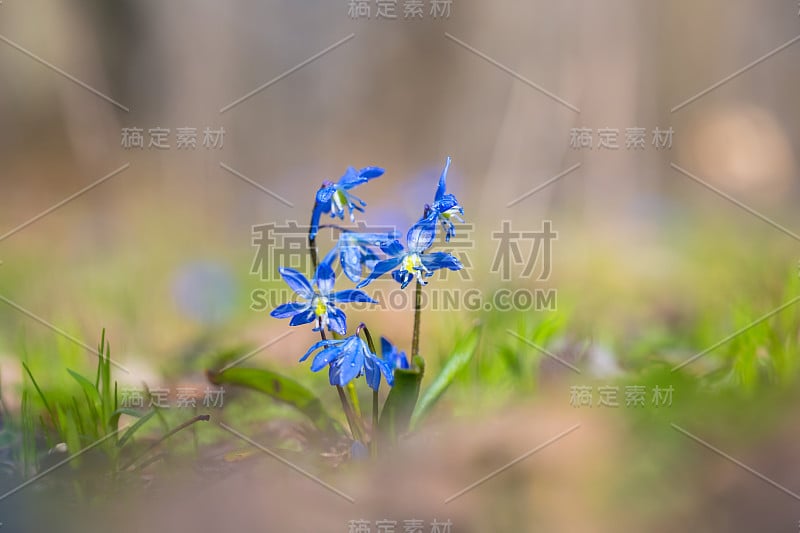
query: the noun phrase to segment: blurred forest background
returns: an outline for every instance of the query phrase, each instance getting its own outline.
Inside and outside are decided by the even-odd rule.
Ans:
[[[0,150],[2,194],[0,198],[0,294],[77,337],[92,339],[103,325],[113,333],[121,360],[146,366],[138,372],[156,376],[160,362],[202,351],[210,340],[265,342],[283,330],[284,325],[250,309],[252,290],[265,284],[250,272],[254,255],[252,226],[266,223],[305,222],[321,180],[338,178],[347,166],[383,165],[388,173],[360,194],[369,202],[368,223],[406,227],[430,198],[445,156],[453,156],[450,186],[466,207],[472,230],[472,285],[493,288],[503,283],[489,268],[499,246],[492,236],[507,219],[516,230],[535,230],[548,218],[559,233],[549,285],[558,288],[560,309],[574,313],[576,333],[613,343],[619,336],[665,321],[689,321],[727,311],[732,296],[749,287],[764,297],[743,296],[756,314],[779,304],[770,294],[797,270],[794,240],[671,167],[672,162],[786,228],[795,228],[800,107],[796,105],[799,45],[793,43],[686,105],[680,105],[793,38],[800,30],[797,6],[792,2],[668,2],[649,4],[634,1],[506,3],[453,1],[449,17],[387,20],[349,17],[347,2],[88,1],[75,3],[9,0],[0,5]],[[0,307],[6,332],[1,348],[13,360],[26,333],[46,331],[10,305]],[[20,226],[127,163],[131,166],[25,227]],[[198,130],[198,149],[176,149],[175,134],[183,126]],[[626,150],[623,132],[632,126],[646,129],[645,149]],[[597,129],[618,129],[620,149],[598,150]],[[200,145],[204,128],[225,129],[223,148],[206,149]],[[656,149],[650,141],[653,128],[674,129],[671,149]],[[148,148],[147,130],[169,128],[169,149]],[[126,149],[122,128],[144,129],[145,149]],[[593,149],[569,146],[574,128],[592,129]],[[287,361],[313,337],[309,332],[286,341]],[[291,70],[335,44],[339,44],[301,69]],[[520,198],[570,169],[574,169],[534,194]],[[242,101],[238,101],[271,80],[272,84]]]
[[[249,265],[251,226],[272,221],[305,220],[320,180],[337,177],[348,166],[382,165],[388,173],[368,191],[369,223],[406,225],[418,215],[416,206],[432,195],[433,182],[446,155],[454,156],[451,182],[475,226],[475,262],[489,261],[494,251],[491,235],[505,218],[524,229],[537,228],[544,217],[561,229],[555,276],[602,256],[650,287],[675,260],[676,239],[683,243],[701,228],[742,247],[741,232],[771,235],[782,249],[792,241],[669,167],[673,162],[789,227],[796,199],[800,109],[796,104],[798,45],[792,45],[673,113],[670,109],[791,39],[800,29],[795,2],[722,1],[641,3],[631,0],[504,3],[454,1],[448,18],[380,20],[348,17],[348,2],[85,1],[73,3],[7,0],[0,10],[0,67],[0,151],[2,191],[0,223],[7,232],[127,162],[130,168],[28,227],[0,240],[5,281],[24,271],[30,281],[2,289],[42,312],[52,305],[73,309],[87,285],[102,284],[100,271],[115,272],[103,290],[117,303],[138,295],[144,304],[128,308],[128,329],[152,316],[149,306],[170,309],[170,290],[183,265],[211,258],[238,277]],[[570,148],[571,128],[618,129],[646,127],[646,150],[597,150]],[[177,127],[225,128],[224,149],[177,150],[173,139]],[[123,148],[122,128],[170,128],[170,150]],[[351,34],[355,37],[225,112],[219,110]],[[447,33],[581,110],[577,113],[458,44]],[[649,138],[654,127],[674,129],[672,149],[656,151]],[[30,58],[32,53],[117,102],[117,106]],[[295,205],[290,208],[220,167],[222,162]],[[508,203],[578,163],[581,167],[510,208]],[[167,332],[147,323],[153,343],[138,348],[163,350]],[[112,316],[67,316],[94,331]],[[134,280],[117,281],[119,263]]]
[[[232,345],[260,346],[286,331],[286,324],[251,309],[251,290],[277,287],[253,274],[253,225],[308,220],[316,189],[324,179],[337,179],[348,166],[382,165],[387,174],[355,192],[369,203],[365,221],[404,229],[431,200],[446,155],[454,158],[447,185],[465,207],[471,233],[471,280],[448,276],[446,287],[478,287],[487,294],[504,285],[539,287],[535,279],[502,280],[490,267],[499,247],[493,235],[508,220],[515,230],[538,230],[545,219],[559,232],[548,286],[558,289],[557,313],[481,314],[487,330],[475,367],[453,392],[447,413],[482,416],[514,390],[528,395],[540,385],[535,352],[504,335],[509,327],[532,339],[540,333],[566,358],[572,346],[593,346],[611,369],[646,383],[680,383],[680,399],[669,415],[623,410],[626,434],[605,413],[584,417],[584,438],[557,451],[553,462],[519,471],[494,496],[489,489],[476,512],[465,498],[454,514],[510,509],[509,525],[517,524],[530,512],[554,530],[601,529],[595,521],[629,520],[629,529],[660,523],[654,531],[675,530],[662,516],[708,519],[708,529],[796,527],[796,503],[672,430],[670,421],[709,431],[709,441],[797,488],[795,401],[753,393],[797,381],[798,311],[787,312],[687,368],[687,376],[710,375],[714,386],[729,379],[743,395],[708,400],[684,374],[647,374],[687,359],[797,296],[800,219],[797,212],[800,141],[800,8],[795,0],[641,2],[637,0],[500,2],[453,0],[448,17],[414,19],[387,20],[350,17],[348,1],[77,0],[3,0],[0,4],[0,362],[4,402],[16,408],[24,358],[45,384],[64,380],[64,366],[91,368],[95,362],[65,337],[92,345],[105,326],[117,360],[133,371],[122,383],[204,382],[202,357]],[[437,443],[444,485],[424,484],[438,495],[466,483],[575,422],[567,387],[561,383],[534,408],[503,412],[492,432],[478,432],[438,415],[459,453],[454,455],[434,423],[426,429]],[[426,314],[422,345],[432,371],[479,312]],[[253,364],[282,365],[321,389],[325,379],[295,364],[315,335],[302,330],[252,360]],[[124,147],[123,128],[169,128],[168,149]],[[366,316],[407,345],[412,315],[402,310]],[[174,134],[184,126],[198,129],[197,149],[177,149]],[[271,497],[289,499],[308,489],[301,478],[283,495],[272,485],[257,485]],[[617,128],[619,149],[598,149],[597,130]],[[644,149],[625,149],[626,128],[646,129]],[[200,146],[204,128],[224,129],[224,147]],[[592,129],[592,149],[569,145],[576,128]],[[674,130],[671,147],[654,147],[652,129]],[[413,466],[420,475],[437,471],[422,461]],[[257,417],[241,405],[224,412]],[[648,481],[661,488],[648,495],[639,490]],[[619,518],[633,500],[639,514]],[[592,503],[575,512],[575,501]]]

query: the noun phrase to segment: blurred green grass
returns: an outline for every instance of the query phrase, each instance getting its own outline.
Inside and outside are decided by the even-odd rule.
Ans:
[[[721,432],[736,416],[766,432],[773,417],[758,415],[766,409],[779,414],[788,411],[780,405],[797,382],[799,309],[794,305],[730,340],[675,373],[669,370],[800,294],[795,247],[782,235],[759,225],[723,223],[714,213],[701,213],[692,221],[677,223],[646,236],[589,234],[575,222],[561,230],[565,243],[555,262],[553,277],[543,285],[559,291],[556,311],[425,311],[421,351],[429,363],[422,390],[443,367],[455,343],[478,321],[484,327],[473,363],[460,372],[429,420],[482,416],[514,403],[556,394],[568,407],[571,384],[632,384],[675,388],[675,405],[667,411],[620,409],[621,415],[655,435],[664,431],[663,419],[691,418]],[[286,324],[250,310],[250,291],[277,289],[281,282],[264,282],[249,273],[253,251],[242,238],[243,247],[202,244],[202,237],[182,227],[170,229],[143,254],[136,241],[114,244],[109,251],[88,248],[78,253],[66,242],[18,241],[1,268],[0,293],[89,345],[103,326],[120,362],[147,367],[153,386],[203,382],[204,371],[214,366],[217,354],[237,346],[243,353],[287,330]],[[0,341],[4,394],[13,415],[25,384],[18,367],[23,360],[48,394],[70,395],[79,392],[65,369],[91,374],[94,355],[7,305],[0,305]],[[205,322],[186,316],[175,303],[171,289],[183,266],[199,258],[217,264],[232,276],[232,305],[221,321]],[[581,352],[592,345],[609,353],[620,372],[609,376],[563,374],[551,383],[542,370],[548,358],[518,337],[555,351],[571,345]],[[305,337],[301,333],[294,342],[267,348],[245,364],[274,369],[305,384],[331,406],[337,403],[325,377],[297,364]],[[219,416],[247,427],[258,427],[276,419],[299,422],[303,419],[287,407],[244,391],[229,396]],[[484,272],[491,257],[478,253],[472,281],[434,281],[455,291],[477,286],[486,297],[499,288],[540,287],[532,280],[501,283]],[[386,334],[403,345],[406,333],[398,330],[398,312],[358,312],[351,320],[367,319],[375,336]],[[200,444],[211,444],[224,436],[200,431]],[[492,248],[485,243],[475,243],[479,252]],[[203,253],[186,254],[193,244]],[[171,424],[178,423],[179,414],[169,414]]]

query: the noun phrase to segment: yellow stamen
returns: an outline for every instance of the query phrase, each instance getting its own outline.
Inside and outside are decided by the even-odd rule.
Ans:
[[[414,274],[416,269],[417,271],[422,265],[421,260],[418,254],[409,254],[404,257],[402,265],[404,270],[410,273]]]
[[[319,317],[323,316],[327,314],[327,306],[325,302],[324,302],[322,298],[316,298],[315,309],[315,314]]]
[[[347,204],[347,198],[345,194],[342,190],[337,190],[333,197],[333,201],[338,211],[342,211]]]

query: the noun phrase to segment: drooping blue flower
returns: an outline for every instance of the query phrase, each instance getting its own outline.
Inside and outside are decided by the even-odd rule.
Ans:
[[[432,276],[434,271],[446,268],[452,270],[459,270],[463,268],[459,260],[448,252],[442,252],[424,253],[431,245],[435,237],[436,227],[436,220],[428,217],[419,221],[409,229],[406,238],[406,248],[397,239],[390,244],[381,247],[388,258],[376,263],[369,277],[360,282],[356,287],[360,288],[392,270],[392,277],[404,288],[415,278],[423,285],[427,283],[424,278]]]
[[[370,456],[368,448],[361,442],[357,440],[353,440],[351,445],[350,452],[350,458],[355,461],[360,461],[367,460]]]
[[[335,247],[330,253],[338,256],[345,275],[354,283],[360,282],[366,274],[371,271],[381,258],[378,252],[381,248],[396,240],[399,236],[398,232],[377,233],[342,232]]]
[[[445,240],[449,242],[450,238],[455,235],[455,227],[452,220],[454,219],[464,224],[463,215],[464,211],[453,194],[446,192],[446,179],[451,161],[451,157],[447,157],[446,164],[440,176],[439,183],[435,194],[434,203],[425,207],[430,209],[427,216],[440,222],[445,233]]]
[[[355,221],[355,210],[363,212],[366,202],[348,192],[352,188],[367,182],[384,174],[384,169],[377,167],[366,167],[358,171],[350,166],[336,184],[326,180],[316,194],[316,199],[311,219],[309,237],[313,240],[318,233],[320,217],[324,213],[328,213],[331,217],[344,219],[345,210],[349,211],[350,220]]]
[[[382,336],[381,339],[381,354],[384,361],[388,364],[390,368],[408,369],[410,366],[405,352],[399,351],[387,338]]]
[[[315,331],[326,328],[342,335],[346,334],[346,314],[335,304],[352,302],[367,303],[378,303],[361,290],[351,289],[334,292],[335,274],[330,264],[330,260],[326,258],[317,268],[315,275],[311,283],[302,273],[294,269],[282,267],[278,270],[287,284],[299,297],[301,301],[282,304],[271,312],[271,316],[277,318],[291,318],[290,326],[296,326],[316,322]]]
[[[379,388],[382,374],[390,387],[394,384],[393,368],[371,351],[366,343],[357,333],[343,339],[322,340],[314,344],[299,361],[304,361],[313,353],[320,349],[312,361],[311,370],[315,372],[329,366],[329,380],[331,385],[344,386],[357,377],[364,375],[369,386],[376,392]]]

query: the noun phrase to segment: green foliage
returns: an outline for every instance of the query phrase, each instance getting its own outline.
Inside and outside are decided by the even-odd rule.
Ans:
[[[287,377],[265,369],[231,367],[221,372],[208,372],[208,378],[215,385],[227,384],[246,388],[264,393],[273,398],[296,408],[310,419],[313,424],[321,431],[327,433],[343,433],[341,425],[325,411],[319,398],[311,391],[299,383]]]
[[[453,382],[458,374],[464,371],[471,362],[479,344],[481,326],[476,326],[471,329],[456,345],[452,354],[446,362],[444,367],[425,391],[413,412],[410,422],[412,430],[424,418],[441,397],[446,390]]]
[[[420,386],[425,370],[425,360],[421,357],[416,355],[411,362],[411,369],[394,369],[394,384],[386,399],[379,420],[379,433],[391,443],[395,443],[398,436],[408,431],[412,415],[419,396]]]
[[[139,416],[138,420],[129,426],[124,432],[122,436],[117,442],[117,446],[121,448],[132,438],[134,434],[156,414],[156,410],[154,409],[143,415],[138,414],[133,416]]]
[[[118,408],[117,382],[111,380],[111,350],[103,329],[97,353],[98,359],[94,382],[74,370],[67,369],[67,373],[77,383],[80,393],[76,395],[60,391],[46,392],[26,362],[21,363],[26,375],[44,411],[44,418],[31,403],[31,392],[27,387],[23,389],[20,414],[23,439],[22,453],[23,471],[27,473],[36,470],[38,452],[36,448],[36,438],[40,431],[51,448],[56,443],[65,443],[70,456],[101,440],[100,447],[116,470],[120,449],[153,415],[153,410],[143,416],[139,411]],[[119,422],[123,414],[138,418],[137,422],[128,427],[121,440]],[[74,465],[80,465],[80,457],[70,462]]]

